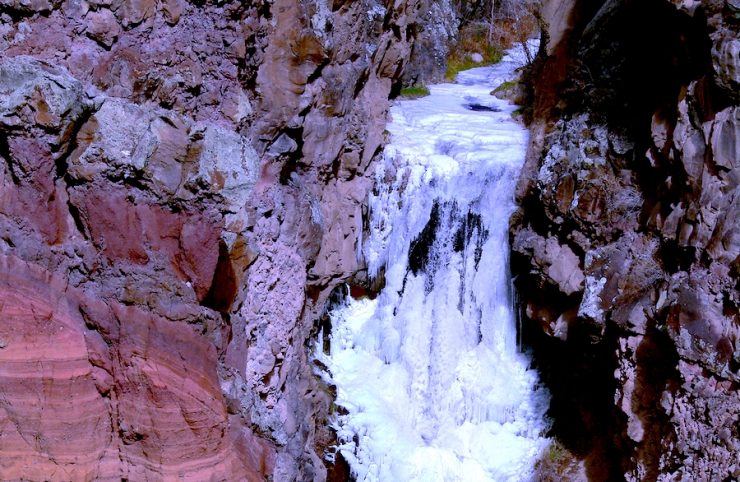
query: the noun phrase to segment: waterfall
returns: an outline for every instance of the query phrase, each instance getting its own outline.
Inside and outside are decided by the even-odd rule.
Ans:
[[[527,145],[527,131],[511,118],[515,107],[490,95],[491,89],[511,75],[524,53],[512,51],[500,64],[460,73],[457,83],[431,86],[431,95],[417,100],[400,102],[392,109],[391,140],[377,169],[376,187],[369,199],[369,235],[361,248],[371,277],[384,276],[385,284],[377,299],[351,299],[331,310],[332,333],[329,353],[317,349],[316,357],[328,368],[327,378],[337,387],[337,414],[334,421],[341,451],[358,481],[400,482],[485,481],[526,481],[547,442],[542,433],[547,429],[546,412],[549,399],[527,357],[519,350],[508,256],[508,220],[514,208],[513,193]]]

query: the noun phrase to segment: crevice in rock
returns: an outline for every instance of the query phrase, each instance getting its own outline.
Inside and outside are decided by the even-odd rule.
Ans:
[[[15,185],[20,185],[20,180],[17,175],[13,168],[12,156],[10,152],[10,148],[8,143],[7,134],[0,134],[0,158],[4,159],[7,167],[7,171],[9,174],[12,181]]]
[[[659,252],[663,267],[669,274],[674,274],[680,271],[687,271],[691,266],[695,260],[696,254],[696,249],[688,246],[680,246],[676,240],[665,240],[659,248]]]
[[[88,240],[90,239],[90,234],[88,230],[85,225],[82,214],[77,206],[76,206],[68,199],[67,206],[68,210],[77,230],[83,237],[83,239]]]
[[[678,355],[668,335],[657,327],[653,319],[635,353],[636,373],[635,389],[631,399],[632,410],[640,419],[644,433],[642,440],[633,450],[632,457],[638,460],[647,471],[642,480],[657,480],[661,472],[668,468],[660,466],[663,444],[675,438],[669,417],[661,405],[661,400],[665,392],[674,393],[680,384],[680,376],[676,368],[678,363]],[[625,456],[624,471],[629,472],[634,464]]]
[[[353,98],[357,98],[360,93],[365,86],[369,77],[369,69],[363,69],[356,82],[353,93]]]
[[[303,127],[302,126],[295,128],[285,128],[284,133],[295,142],[295,149],[284,153],[281,155],[282,161],[282,166],[280,172],[279,180],[282,185],[288,185],[293,174],[299,171],[302,164],[303,156],[303,146],[304,142],[303,137]]]
[[[548,415],[554,420],[549,435],[578,458],[583,461],[589,480],[623,481],[621,448],[613,435],[621,433],[624,422],[614,404],[616,357],[617,338],[615,329],[608,327],[603,335],[596,328],[581,324],[570,327],[566,341],[545,334],[539,326],[526,322],[521,325],[521,337],[523,346],[533,354],[534,366],[538,369],[542,383],[549,389],[552,398]]]
[[[24,20],[30,19],[37,16],[40,17],[49,17],[56,8],[53,1],[49,1],[50,4],[48,8],[41,8],[35,9],[31,7],[25,8],[18,8],[28,5],[24,2],[12,3],[3,5],[4,9],[2,14],[6,14],[11,18],[11,23],[16,24]]]
[[[223,317],[227,318],[238,291],[238,284],[235,272],[232,263],[230,252],[225,242],[222,238],[219,242],[219,253],[215,271],[213,277],[210,288],[202,303],[203,306],[210,308],[220,313]]]
[[[78,138],[84,125],[88,123],[97,111],[87,105],[78,118],[74,121],[69,133],[69,142],[65,150],[58,155],[55,160],[55,177],[64,183],[64,188],[67,193],[67,208],[70,216],[79,234],[86,240],[90,240],[90,235],[89,231],[86,227],[79,208],[72,202],[70,194],[70,186],[82,184],[82,182],[74,180],[69,173],[69,158],[78,148]]]
[[[311,84],[320,78],[321,78],[324,68],[330,63],[330,59],[324,58],[321,63],[317,65],[315,69],[308,77],[306,81],[306,85]]]

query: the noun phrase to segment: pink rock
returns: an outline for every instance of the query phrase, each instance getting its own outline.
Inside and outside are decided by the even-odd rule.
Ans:
[[[121,32],[121,28],[112,12],[106,9],[102,9],[97,11],[89,12],[86,17],[86,31],[87,35],[107,48],[110,48],[117,40]]]
[[[239,421],[228,416],[215,369],[217,353],[213,345],[187,324],[168,321],[134,307],[126,306],[69,288],[64,279],[12,257],[0,257],[0,297],[3,301],[4,322],[0,327],[0,375],[5,403],[0,406],[0,450],[3,454],[0,477],[6,479],[78,480],[82,479],[176,477],[260,481],[272,468],[272,447],[243,430]]]

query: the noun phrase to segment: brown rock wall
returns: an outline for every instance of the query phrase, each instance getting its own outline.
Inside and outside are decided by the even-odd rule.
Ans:
[[[98,478],[141,480],[323,480],[328,472],[321,457],[333,438],[327,422],[331,392],[314,378],[309,356],[315,324],[332,290],[359,270],[356,252],[364,201],[371,184],[372,163],[385,140],[384,127],[390,98],[399,90],[415,41],[435,20],[427,0],[338,2],[292,0],[232,2],[66,0],[1,3],[0,30],[0,250],[2,254],[0,304],[9,342],[0,352],[0,372],[8,381],[0,437],[0,479],[91,480]],[[448,4],[435,10],[454,17]]]
[[[600,9],[575,1],[565,29],[562,16],[556,15],[558,45],[548,45],[530,74],[535,81],[534,124],[538,129],[517,193],[522,207],[512,221],[514,263],[525,314],[537,324],[524,325],[554,396],[555,435],[582,461],[591,480],[733,480],[740,475],[740,406],[738,350],[740,334],[738,295],[737,179],[735,173],[738,131],[735,57],[728,55],[740,34],[735,3],[716,1],[694,2],[634,2],[614,0],[602,2]],[[581,272],[585,282],[579,287],[564,282],[563,272]],[[578,257],[576,263],[551,253],[569,251]],[[575,378],[592,380],[585,385],[564,381]],[[551,73],[559,68],[562,76],[554,83]],[[568,351],[570,360],[553,362]],[[582,417],[594,423],[580,424]]]

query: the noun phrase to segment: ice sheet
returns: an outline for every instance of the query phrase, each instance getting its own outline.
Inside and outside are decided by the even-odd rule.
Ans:
[[[513,194],[526,149],[527,131],[510,117],[516,107],[490,95],[491,90],[510,77],[524,55],[515,51],[499,64],[461,73],[456,84],[431,85],[429,97],[399,102],[392,108],[391,142],[378,169],[376,189],[370,200],[370,235],[362,248],[372,276],[384,273],[386,285],[376,300],[351,300],[331,311],[332,328],[330,353],[317,350],[316,355],[328,368],[332,382],[337,386],[337,403],[349,412],[334,419],[342,452],[357,480],[369,482],[527,481],[535,461],[546,444],[548,394],[540,386],[528,359],[517,347],[508,259],[508,220],[514,208]],[[409,263],[413,243],[434,216],[433,238],[427,250],[417,248],[413,255],[424,260],[416,274]],[[470,110],[470,104],[486,106],[492,110]]]

